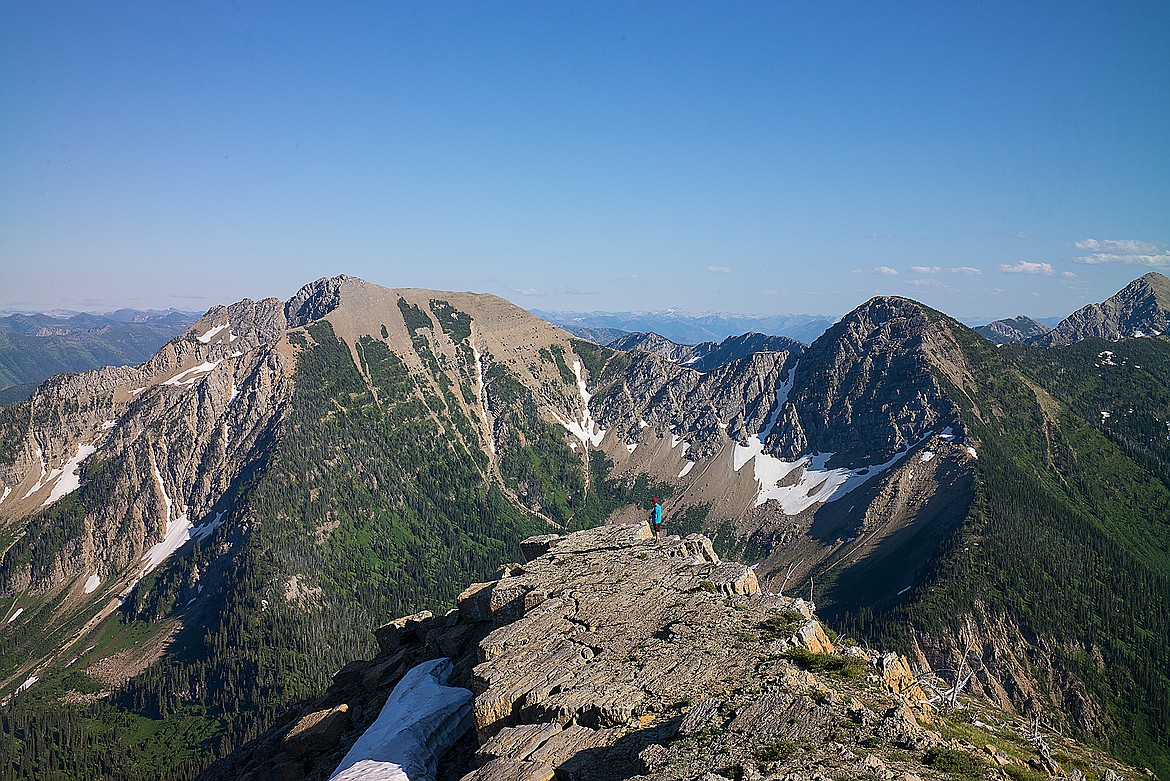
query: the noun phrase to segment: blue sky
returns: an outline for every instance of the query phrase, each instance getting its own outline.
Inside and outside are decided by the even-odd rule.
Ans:
[[[1105,297],[1148,270],[1170,271],[1170,11],[1168,3],[406,3],[0,3],[0,308],[206,307],[244,297],[287,296],[307,280],[345,272],[382,284],[495,292],[528,307],[571,310],[682,308],[698,311],[843,313],[874,294],[907,294],[960,317],[1061,314]]]

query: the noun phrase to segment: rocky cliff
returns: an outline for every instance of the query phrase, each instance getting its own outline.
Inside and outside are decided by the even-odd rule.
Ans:
[[[1028,723],[964,696],[957,711],[935,709],[919,679],[938,681],[898,656],[831,639],[806,601],[761,590],[751,567],[719,560],[708,539],[699,535],[655,541],[644,525],[604,527],[567,536],[546,535],[524,542],[527,563],[504,565],[493,581],[471,585],[446,616],[412,615],[378,629],[379,655],[344,667],[324,695],[286,713],[282,724],[206,771],[203,780],[325,779],[361,763],[365,778],[391,778],[410,765],[409,777],[485,781],[550,781],[556,779],[699,779],[950,778],[953,772],[984,774],[1001,767],[1014,778],[1031,778],[1055,750],[1070,767],[1048,766],[1057,777],[1084,779],[1083,767],[1103,778],[1135,778],[1134,771],[1041,728],[1035,749]],[[430,673],[439,658],[451,659],[442,681],[449,691],[467,690],[471,711],[462,711],[451,694],[434,703],[407,699],[420,671]],[[417,727],[393,707],[407,700]]]

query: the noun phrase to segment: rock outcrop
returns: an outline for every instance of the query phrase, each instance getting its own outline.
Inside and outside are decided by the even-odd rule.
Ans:
[[[530,779],[808,779],[832,777],[946,778],[945,769],[930,766],[931,750],[969,753],[971,762],[980,763],[984,746],[946,739],[907,659],[894,654],[836,645],[804,600],[761,591],[751,568],[719,559],[707,538],[697,535],[655,542],[644,525],[602,527],[565,536],[548,535],[525,542],[527,563],[502,566],[496,580],[470,585],[447,616],[414,615],[392,622],[378,632],[384,651],[372,660],[346,666],[323,697],[286,716],[283,724],[209,769],[203,781],[284,777],[324,780],[374,736],[387,719],[399,730],[410,711],[392,712],[381,704],[401,678],[440,663],[451,670],[448,685],[471,689],[473,724],[440,760],[434,778],[469,781],[514,781]],[[1025,754],[998,750],[997,761],[1021,767]],[[305,734],[334,743],[307,754]]]

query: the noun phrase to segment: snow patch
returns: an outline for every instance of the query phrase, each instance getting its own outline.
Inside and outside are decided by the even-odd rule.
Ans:
[[[96,572],[88,577],[84,585],[84,593],[89,594],[94,592],[101,584],[101,580]]]
[[[230,324],[224,324],[222,325],[215,326],[202,335],[195,338],[203,344],[208,344],[215,335],[225,330],[230,328]]]
[[[754,437],[750,439],[747,445],[741,445],[737,444],[733,452],[733,468],[737,472],[747,463],[759,455],[763,454],[765,440],[769,436],[777,421],[781,411],[786,402],[793,383],[796,367],[790,370],[788,377],[776,390],[776,405],[765,427]]]
[[[156,484],[162,495],[165,507],[164,521],[169,523],[171,516],[171,500],[165,488],[165,484],[156,462],[152,460],[152,471]]]
[[[101,430],[108,430],[114,428],[116,424],[116,420],[110,419],[103,422],[100,426]]]
[[[787,515],[796,515],[819,503],[835,501],[891,467],[908,454],[909,450],[932,435],[928,432],[916,442],[908,445],[884,463],[855,469],[841,468],[829,469],[825,467],[834,453],[810,454],[789,462],[764,453],[764,443],[771,432],[787,399],[795,372],[795,368],[777,391],[777,403],[767,424],[747,445],[737,445],[733,453],[733,467],[737,472],[749,461],[754,461],[754,475],[760,487],[755,502],[757,508],[769,500],[776,500]],[[801,470],[796,480],[787,485],[779,485],[797,469]]]
[[[135,396],[144,392],[147,388],[144,386],[128,391],[129,396]]]
[[[927,463],[933,459],[936,454],[932,451],[926,450],[921,454],[920,461],[922,463]]]
[[[43,503],[42,507],[49,506],[64,496],[78,489],[80,485],[80,477],[78,473],[81,464],[86,458],[97,450],[96,445],[80,444],[76,455],[68,461],[60,471],[60,475],[49,496]]]
[[[587,390],[585,380],[581,377],[581,363],[575,360],[573,366],[578,388],[583,404],[580,420],[566,421],[554,412],[553,414],[561,425],[584,444],[589,443],[598,448],[607,433],[607,429],[602,429],[592,417],[588,407],[591,395]]]
[[[678,476],[680,479],[687,475],[692,469],[695,465],[696,462],[688,461],[679,473]]]
[[[15,691],[16,695],[27,690],[40,679],[34,675],[27,678]]]
[[[189,369],[183,371],[167,380],[162,384],[167,385],[176,386],[183,385],[190,385],[199,380],[201,374],[205,374],[215,369],[221,361],[215,361],[213,362],[205,362]]]
[[[639,443],[626,443],[626,448],[631,455],[637,448]]]
[[[190,534],[190,538],[199,541],[203,541],[217,528],[223,525],[223,513],[220,511],[212,521],[193,528]]]
[[[941,431],[938,436],[942,439],[950,441],[955,439],[955,435],[953,431],[952,427],[948,426]]]
[[[1103,422],[1108,419],[1112,416],[1112,413],[1107,411],[1103,411],[1101,412],[1101,416],[1102,422]]]
[[[472,726],[472,692],[467,689],[445,685],[454,665],[448,658],[443,658],[420,663],[407,673],[394,688],[374,723],[361,735],[330,777],[331,781],[406,781],[434,778],[439,758]]]
[[[0,495],[0,503],[1,505],[10,493],[11,489],[7,485],[3,485],[3,491]]]
[[[908,453],[908,448],[895,454],[886,463],[853,469],[843,468],[827,469],[826,464],[834,454],[828,453],[803,456],[794,462],[786,462],[766,454],[757,455],[755,462],[755,475],[761,486],[754,505],[760,506],[770,499],[776,500],[787,515],[797,515],[816,504],[837,500],[894,465]],[[777,484],[798,468],[802,470],[795,484],[781,486]]]
[[[164,538],[149,549],[142,558],[143,567],[141,573],[142,577],[150,572],[186,543],[192,537],[193,525],[184,511],[172,521],[168,521]]]
[[[643,419],[639,419],[639,420],[638,424],[640,429],[644,429],[648,427],[649,425],[650,424]]]
[[[973,458],[977,459],[978,455],[976,449],[972,447],[968,446],[965,449],[968,454]]]
[[[1101,363],[1102,366],[1106,365],[1111,366],[1117,366],[1113,359],[1114,353],[1113,351],[1103,351],[1098,354],[1098,358],[1103,359]]]
[[[37,447],[37,457],[39,461],[41,470],[41,474],[39,480],[25,493],[24,498],[29,498],[43,487],[49,479],[52,479],[57,475],[53,474],[48,474],[44,458],[42,449]]]
[[[490,421],[486,405],[486,397],[484,392],[483,367],[482,357],[477,347],[474,343],[472,344],[477,373],[477,383],[476,394],[479,401],[480,413],[483,422],[488,435],[488,444],[491,452],[494,456],[496,452],[496,447],[493,430]]]
[[[10,624],[12,623],[24,612],[24,608],[18,608],[9,618],[6,623]]]

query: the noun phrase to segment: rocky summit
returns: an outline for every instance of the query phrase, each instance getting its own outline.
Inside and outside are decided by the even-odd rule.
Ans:
[[[1058,777],[1083,778],[1082,767],[1102,778],[1136,778],[1133,770],[1004,712],[970,703],[959,712],[933,706],[928,695],[943,679],[913,673],[905,657],[861,647],[827,633],[806,600],[761,590],[752,567],[719,560],[709,539],[698,534],[656,541],[646,524],[605,526],[564,536],[547,535],[523,541],[527,563],[503,565],[493,580],[468,586],[447,615],[413,614],[378,629],[379,655],[343,667],[324,696],[286,712],[280,724],[204,773],[204,781],[276,779],[461,779],[465,781],[548,781],[552,779],[720,779],[950,778],[957,768],[979,774],[999,768],[1013,778],[1037,778],[1038,767]],[[433,694],[416,697],[422,680]]]
[[[1170,279],[1158,272],[1149,272],[1131,283],[1113,296],[1099,304],[1090,304],[1074,312],[1054,329],[1036,339],[1036,343],[1047,347],[1070,344],[1092,337],[1110,340],[1160,334],[1170,329]]]

